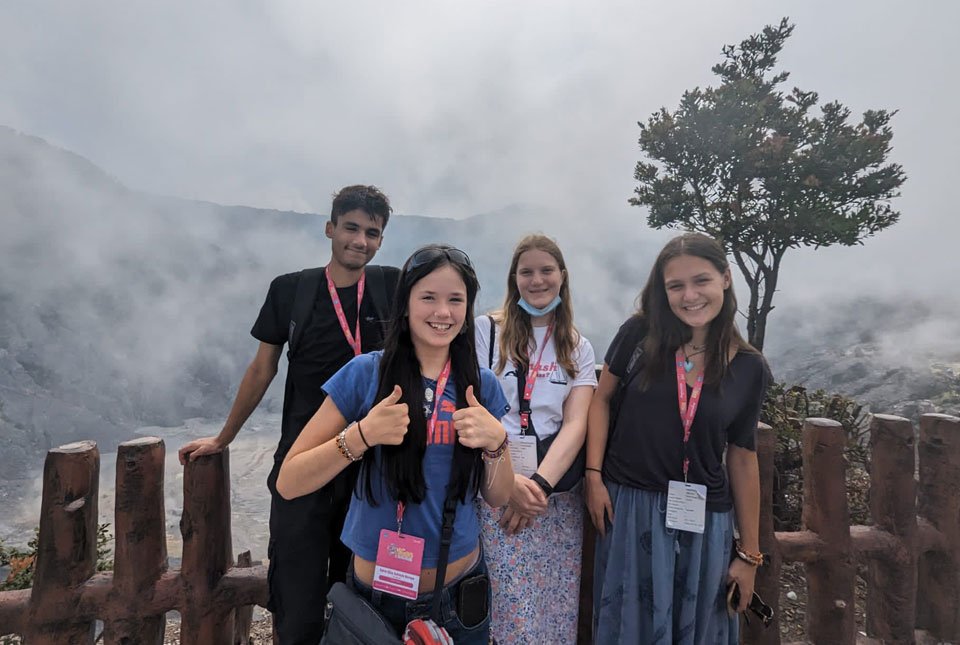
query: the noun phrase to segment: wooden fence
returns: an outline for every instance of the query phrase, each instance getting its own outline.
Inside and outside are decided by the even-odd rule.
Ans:
[[[802,531],[774,533],[772,511],[773,456],[776,439],[768,428],[760,430],[758,450],[762,485],[760,547],[770,558],[770,564],[758,572],[758,592],[779,613],[780,568],[784,562],[802,562],[805,566],[808,589],[805,636],[810,643],[822,644],[951,642],[960,644],[960,418],[930,413],[920,418],[919,443],[910,420],[878,414],[872,420],[869,503],[872,526],[850,526],[845,483],[845,434],[839,423],[827,419],[807,418],[802,433],[803,483]],[[866,638],[855,633],[855,586],[857,561],[867,565]],[[743,633],[742,642],[768,645],[780,643],[779,625],[775,622],[766,630],[753,620]]]
[[[72,644],[94,643],[95,619],[104,620],[104,644],[162,644],[167,610],[180,611],[182,644],[225,645],[246,642],[250,605],[267,603],[266,571],[264,566],[234,566],[231,546],[228,452],[197,459],[185,468],[182,519],[183,555],[181,569],[168,569],[163,492],[164,443],[155,437],[122,443],[117,453],[114,571],[96,574],[96,552],[99,452],[94,442],[80,442],[49,451],[45,461],[37,562],[33,589],[0,593],[0,634],[21,633],[29,643]],[[850,526],[845,489],[844,431],[838,423],[824,419],[807,419],[803,429],[803,507],[801,532],[773,531],[772,496],[774,437],[769,428],[761,427],[758,442],[761,482],[760,546],[771,562],[758,573],[758,592],[779,612],[779,576],[783,562],[803,562],[809,587],[805,629],[809,643],[851,645],[857,642],[914,643],[916,638],[960,643],[960,417],[927,414],[921,418],[918,445],[911,423],[904,418],[876,415],[871,430],[871,485],[869,496],[873,526]],[[867,638],[857,637],[854,627],[854,595],[857,558],[868,563]],[[582,636],[589,637],[593,533],[588,530],[584,557]],[[779,623],[765,629],[755,620],[743,630],[743,643],[780,644]]]

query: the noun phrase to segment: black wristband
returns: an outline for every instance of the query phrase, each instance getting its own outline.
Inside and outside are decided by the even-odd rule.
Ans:
[[[553,492],[553,488],[539,473],[535,473],[530,476],[531,480],[538,484],[543,491],[546,497],[549,497]]]
[[[359,419],[356,423],[357,428],[361,439],[367,449],[368,449],[372,448],[366,440],[362,432],[362,430],[360,426],[360,422]]]
[[[585,471],[592,471],[597,472],[602,474],[602,469],[590,467],[585,467]]]

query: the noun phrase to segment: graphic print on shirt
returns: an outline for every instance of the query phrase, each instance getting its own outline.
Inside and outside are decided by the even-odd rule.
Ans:
[[[553,362],[548,366],[549,372],[549,381],[551,384],[564,386],[568,385],[568,381],[565,370],[555,362]]]
[[[440,408],[435,428],[432,434],[428,433],[427,440],[427,444],[453,444],[455,441],[455,428],[451,417],[456,410],[456,404],[445,398],[440,401]]]

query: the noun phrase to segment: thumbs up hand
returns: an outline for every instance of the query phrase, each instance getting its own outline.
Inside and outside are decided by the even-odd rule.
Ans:
[[[472,385],[467,387],[466,396],[466,401],[469,407],[456,410],[452,416],[459,443],[469,448],[482,448],[492,452],[501,446],[506,434],[502,424],[483,407],[476,397]]]
[[[399,385],[395,385],[394,390],[372,408],[365,418],[360,421],[363,433],[370,446],[379,444],[394,445],[401,444],[407,432],[409,423],[408,404],[399,402],[402,395],[402,391]]]

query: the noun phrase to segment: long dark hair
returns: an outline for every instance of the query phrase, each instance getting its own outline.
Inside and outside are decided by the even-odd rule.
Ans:
[[[644,344],[645,361],[641,379],[641,388],[646,389],[673,364],[676,350],[692,338],[692,330],[671,311],[665,287],[664,268],[669,261],[683,254],[708,260],[722,275],[730,268],[722,247],[716,240],[700,234],[688,233],[670,240],[660,252],[640,296],[640,305],[637,314],[645,319],[648,331]],[[724,290],[722,309],[709,325],[705,354],[704,383],[719,386],[729,365],[729,352],[732,347],[751,353],[759,353],[740,334],[735,324],[737,302],[732,283]]]
[[[373,492],[373,478],[381,476],[390,495],[400,501],[421,503],[427,490],[422,468],[427,442],[427,418],[424,411],[424,389],[420,364],[414,349],[407,316],[411,291],[415,284],[434,271],[445,266],[452,266],[464,281],[467,293],[467,308],[462,330],[450,344],[451,377],[456,387],[458,408],[466,408],[466,388],[472,385],[477,397],[483,404],[479,365],[476,357],[473,308],[479,285],[474,269],[461,251],[449,246],[433,244],[418,249],[405,263],[398,283],[380,365],[378,387],[374,405],[390,394],[396,384],[402,388],[401,402],[406,403],[410,420],[408,431],[400,445],[380,445],[380,472],[374,473],[374,459],[362,461],[360,475],[367,501],[375,507],[378,503]],[[479,489],[482,466],[480,449],[470,449],[455,441],[454,448],[455,473],[450,483],[460,501],[466,501],[467,495]],[[434,404],[439,406],[442,393],[438,392]]]

